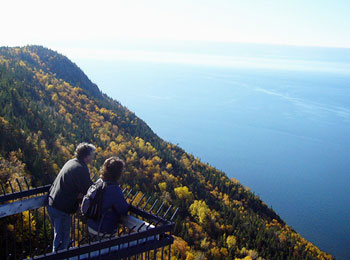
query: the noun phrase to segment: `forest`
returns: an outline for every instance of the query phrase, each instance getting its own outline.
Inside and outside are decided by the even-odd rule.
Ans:
[[[99,169],[105,159],[111,156],[118,156],[126,162],[126,169],[120,182],[127,187],[135,187],[143,194],[150,194],[180,209],[175,220],[175,240],[172,252],[172,259],[311,259],[333,259],[331,255],[321,251],[291,228],[269,207],[247,187],[234,178],[228,178],[226,174],[201,161],[177,146],[159,138],[144,121],[117,101],[102,93],[96,85],[90,81],[80,68],[66,57],[52,50],[39,46],[28,46],[24,47],[0,47],[0,180],[9,191],[7,182],[25,176],[31,186],[40,186],[43,182],[41,175],[46,174],[54,178],[67,160],[73,157],[75,146],[81,142],[89,142],[97,147],[95,160],[89,167],[93,178],[99,175]],[[40,222],[39,218],[31,220],[32,231],[39,227]],[[1,222],[0,233],[5,229],[11,230],[11,226]]]

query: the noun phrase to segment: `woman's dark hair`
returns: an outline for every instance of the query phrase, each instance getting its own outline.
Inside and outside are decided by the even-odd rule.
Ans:
[[[75,155],[78,160],[82,160],[87,156],[89,155],[96,150],[96,147],[94,145],[83,142],[78,145],[75,151]]]
[[[111,157],[107,159],[106,159],[101,169],[101,178],[105,181],[115,181],[119,179],[121,175],[122,171],[124,167],[124,163],[120,158],[116,157]]]

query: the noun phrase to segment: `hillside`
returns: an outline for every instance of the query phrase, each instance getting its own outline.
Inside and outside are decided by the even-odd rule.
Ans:
[[[225,174],[202,162],[179,147],[161,139],[138,117],[117,101],[103,94],[73,62],[56,52],[39,46],[29,46],[21,48],[0,47],[0,181],[4,183],[19,176],[29,176],[32,185],[40,185],[42,181],[40,175],[45,172],[54,177],[59,171],[65,161],[71,158],[78,143],[85,141],[95,144],[97,148],[96,160],[90,167],[91,172],[96,175],[105,158],[116,155],[124,159],[126,163],[126,170],[121,181],[131,187],[135,186],[143,193],[151,194],[180,209],[176,219],[175,231],[176,239],[173,249],[174,259],[267,259],[333,259],[330,255],[324,253],[293,230],[271,209],[252,192],[234,179],[229,179]]]

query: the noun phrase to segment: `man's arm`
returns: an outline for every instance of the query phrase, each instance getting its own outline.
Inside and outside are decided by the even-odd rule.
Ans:
[[[84,195],[85,195],[90,186],[93,184],[92,180],[90,179],[90,175],[88,170],[89,169],[84,167],[84,168],[79,169],[79,170],[77,173],[75,180],[75,185],[77,188],[78,192]]]

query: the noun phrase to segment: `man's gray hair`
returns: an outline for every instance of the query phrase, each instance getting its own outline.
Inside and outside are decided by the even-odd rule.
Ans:
[[[84,142],[78,145],[75,151],[75,156],[80,160],[82,160],[87,156],[93,153],[96,149],[96,147],[94,145]]]

